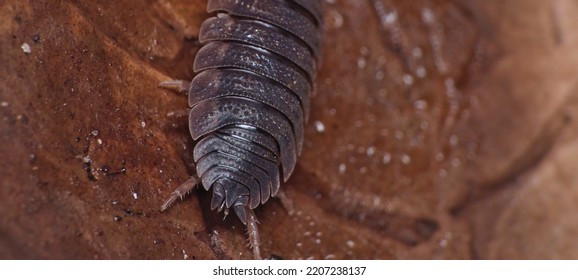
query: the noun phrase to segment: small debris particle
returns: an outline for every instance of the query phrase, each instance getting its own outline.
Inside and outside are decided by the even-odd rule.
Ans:
[[[82,158],[83,162],[84,163],[86,164],[91,162],[91,160],[90,156],[86,156]]]
[[[412,76],[408,74],[404,74],[402,78],[404,83],[408,86],[412,85],[414,81]]]
[[[386,152],[383,157],[383,163],[386,164],[390,163],[391,159],[391,154],[387,152]]]
[[[103,141],[99,138],[98,140],[97,138],[97,143],[100,145],[104,144],[103,143]]]
[[[348,240],[346,243],[346,244],[349,248],[353,248],[355,246],[355,242],[351,240]]]
[[[443,248],[444,248],[446,247],[448,243],[447,240],[443,239],[439,241],[439,246]]]
[[[416,70],[416,75],[420,78],[424,78],[426,76],[427,72],[424,66],[419,66]]]
[[[344,174],[346,170],[347,166],[346,168],[346,164],[343,163],[339,165],[339,172],[340,174]]]
[[[438,172],[438,176],[442,178],[446,177],[447,175],[447,171],[444,169],[440,169]]]
[[[321,133],[325,131],[325,127],[323,123],[320,121],[315,121],[315,123],[314,124],[317,132]]]
[[[329,254],[324,257],[325,259],[326,260],[335,259],[335,254]]]
[[[449,141],[450,145],[452,146],[456,146],[458,144],[459,140],[457,135],[454,134],[450,136]]]
[[[99,132],[98,130],[94,130],[90,133],[94,136],[98,136]]]
[[[146,124],[143,120],[141,123],[141,125],[144,129],[146,125]]]
[[[414,103],[414,108],[418,109],[419,110],[423,110],[427,108],[427,102],[424,100],[419,99],[421,100],[416,100]]]
[[[5,102],[1,102],[0,105],[2,107],[8,107],[9,105],[9,103],[4,101]]]
[[[26,43],[24,43],[21,45],[21,49],[22,49],[24,53],[29,54],[32,52],[30,45]]]
[[[440,152],[436,154],[435,159],[438,161],[443,161],[445,158],[444,154]]]
[[[38,43],[40,40],[40,36],[39,34],[35,34],[32,36],[32,40],[36,43]]]
[[[112,203],[112,205],[117,205],[118,203],[118,201],[117,200],[113,200]]]
[[[382,22],[383,22],[388,25],[395,23],[398,17],[397,13],[394,11],[390,12],[389,12],[383,15]]]
[[[133,194],[132,194],[134,199],[136,199],[134,200],[138,199],[138,193],[137,192],[133,192]]]
[[[361,57],[359,59],[358,57],[357,64],[358,68],[361,69],[365,68],[366,64],[366,62],[365,58]]]
[[[122,217],[118,216],[114,216],[114,220],[118,222],[122,220]]]
[[[369,147],[368,148],[366,152],[368,157],[369,156],[373,156],[375,153],[376,148],[372,146],[371,146]]]
[[[407,165],[408,164],[411,162],[411,157],[409,155],[405,154],[401,156],[401,161],[402,163]]]

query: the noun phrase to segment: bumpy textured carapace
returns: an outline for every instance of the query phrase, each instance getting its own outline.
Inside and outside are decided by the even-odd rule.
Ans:
[[[189,116],[189,125],[191,136],[195,140],[194,155],[197,174],[176,190],[168,201],[163,205],[164,209],[193,185],[201,183],[207,191],[212,188],[211,208],[227,213],[231,207],[240,220],[247,225],[255,257],[259,258],[259,243],[255,217],[252,210],[278,193],[281,184],[291,176],[302,148],[304,124],[308,118],[316,70],[321,54],[322,5],[321,0],[209,0],[207,11],[217,15],[203,22],[199,35],[199,41],[204,45],[197,54],[194,63],[195,76],[191,83],[181,83],[180,87],[188,87],[190,111]]]

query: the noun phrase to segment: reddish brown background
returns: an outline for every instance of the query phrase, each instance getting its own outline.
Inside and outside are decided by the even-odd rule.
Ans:
[[[578,258],[578,176],[577,107],[578,82],[578,4],[570,0],[451,1],[335,0],[325,2],[324,58],[318,78],[311,119],[306,128],[305,148],[292,179],[283,186],[294,202],[297,213],[290,217],[277,200],[258,208],[263,256],[274,254],[289,259],[539,259]],[[159,82],[170,78],[191,79],[196,33],[205,17],[205,1],[187,0],[109,1],[0,1],[0,231],[0,259],[196,259],[251,258],[243,226],[232,216],[222,221],[222,214],[209,211],[209,193],[197,190],[163,214],[157,209],[170,192],[190,175],[192,143],[189,139],[185,119],[166,118],[166,113],[186,107],[186,98],[156,87]],[[25,42],[32,48],[28,54],[21,47]]]

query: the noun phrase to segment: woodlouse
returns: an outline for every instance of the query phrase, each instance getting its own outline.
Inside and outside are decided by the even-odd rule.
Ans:
[[[194,68],[196,75],[192,82],[176,81],[163,82],[161,86],[186,91],[189,95],[189,125],[191,136],[196,142],[193,153],[197,174],[177,188],[162,206],[161,211],[200,182],[206,190],[213,189],[211,209],[224,210],[226,215],[231,207],[242,223],[246,225],[255,257],[260,259],[259,240],[256,218],[253,209],[279,193],[281,179],[286,182],[294,170],[297,156],[301,153],[303,140],[303,127],[308,118],[310,101],[317,65],[321,55],[320,46],[322,23],[322,2],[317,0],[208,0],[207,12],[217,14],[204,22],[199,33],[199,41],[204,44],[195,57]]]

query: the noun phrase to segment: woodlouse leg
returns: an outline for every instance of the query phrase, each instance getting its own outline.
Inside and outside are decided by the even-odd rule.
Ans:
[[[257,225],[258,222],[256,217],[253,211],[247,207],[246,209],[247,219],[246,228],[247,226],[247,231],[249,238],[249,244],[252,249],[254,254],[254,258],[257,260],[261,260],[260,247],[260,240]]]
[[[289,198],[284,191],[280,189],[276,195],[274,196],[278,198],[283,206],[291,217],[295,212],[292,199]]]
[[[166,210],[168,208],[173,204],[176,199],[180,197],[181,198],[197,185],[200,183],[200,179],[197,175],[193,175],[193,176],[178,187],[172,192],[170,196],[162,205],[160,209],[162,211]]]
[[[190,85],[190,81],[180,80],[170,80],[162,82],[157,86],[164,88],[175,91],[180,93],[184,93],[188,95]]]

